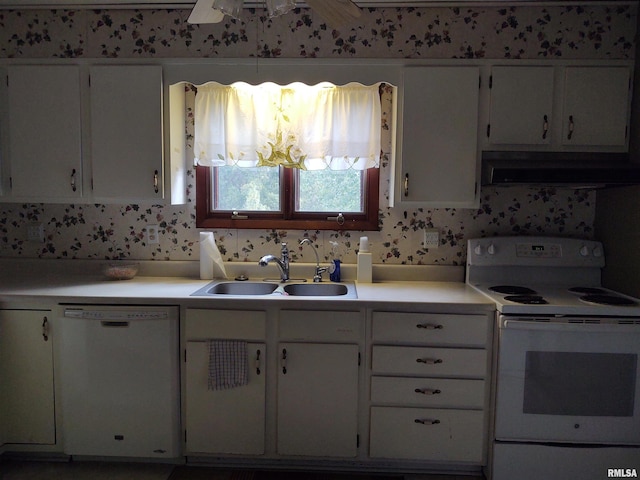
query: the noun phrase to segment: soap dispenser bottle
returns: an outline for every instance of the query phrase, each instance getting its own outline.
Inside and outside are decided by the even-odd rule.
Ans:
[[[341,263],[340,254],[338,250],[339,246],[337,242],[333,241],[329,241],[332,246],[331,254],[332,258],[332,262],[329,269],[330,275],[330,280],[334,282],[341,282],[341,274],[340,269]]]
[[[360,237],[360,247],[357,256],[357,283],[372,283],[372,256],[369,250],[369,244],[368,237]]]

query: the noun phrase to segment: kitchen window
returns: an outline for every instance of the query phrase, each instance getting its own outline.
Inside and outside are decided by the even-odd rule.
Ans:
[[[312,86],[299,83],[282,86],[270,83],[255,86],[239,83],[227,86],[215,83],[198,86],[194,110],[194,154],[196,162],[196,222],[199,228],[252,228],[339,229],[378,230],[378,211],[381,114],[379,85],[369,86],[354,84],[339,86],[325,83]]]

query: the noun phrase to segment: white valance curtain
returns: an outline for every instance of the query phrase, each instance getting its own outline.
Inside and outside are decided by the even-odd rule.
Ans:
[[[336,170],[355,169],[360,170],[380,166],[381,109],[378,85],[366,86],[355,84],[336,86],[329,84],[308,85],[297,83],[285,86],[269,83],[254,86],[240,82],[229,86],[211,82],[197,87],[194,114],[195,131],[194,150],[197,164],[207,166],[235,165],[242,167],[265,166],[282,166],[313,170],[329,169]]]

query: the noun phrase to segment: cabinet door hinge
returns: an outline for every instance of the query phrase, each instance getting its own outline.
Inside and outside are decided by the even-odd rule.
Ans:
[[[492,89],[492,83],[493,79],[492,75],[490,75],[489,80],[489,89]]]
[[[358,449],[360,446],[360,436],[358,433],[356,436],[356,445]]]
[[[187,431],[185,428],[184,433],[184,441],[186,445],[187,439]]]
[[[358,366],[362,365],[361,364],[361,354],[362,353],[358,352]]]
[[[486,134],[487,138],[490,138],[490,124],[487,124]]]
[[[184,363],[188,362],[187,361],[187,350],[185,347],[184,352]]]

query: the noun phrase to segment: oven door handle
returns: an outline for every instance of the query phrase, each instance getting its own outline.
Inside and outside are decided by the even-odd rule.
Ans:
[[[511,330],[548,331],[574,332],[595,333],[636,333],[640,331],[640,325],[627,325],[616,323],[596,323],[592,324],[575,322],[571,323],[556,321],[552,320],[541,322],[522,320],[503,319],[501,323],[501,328]]]

